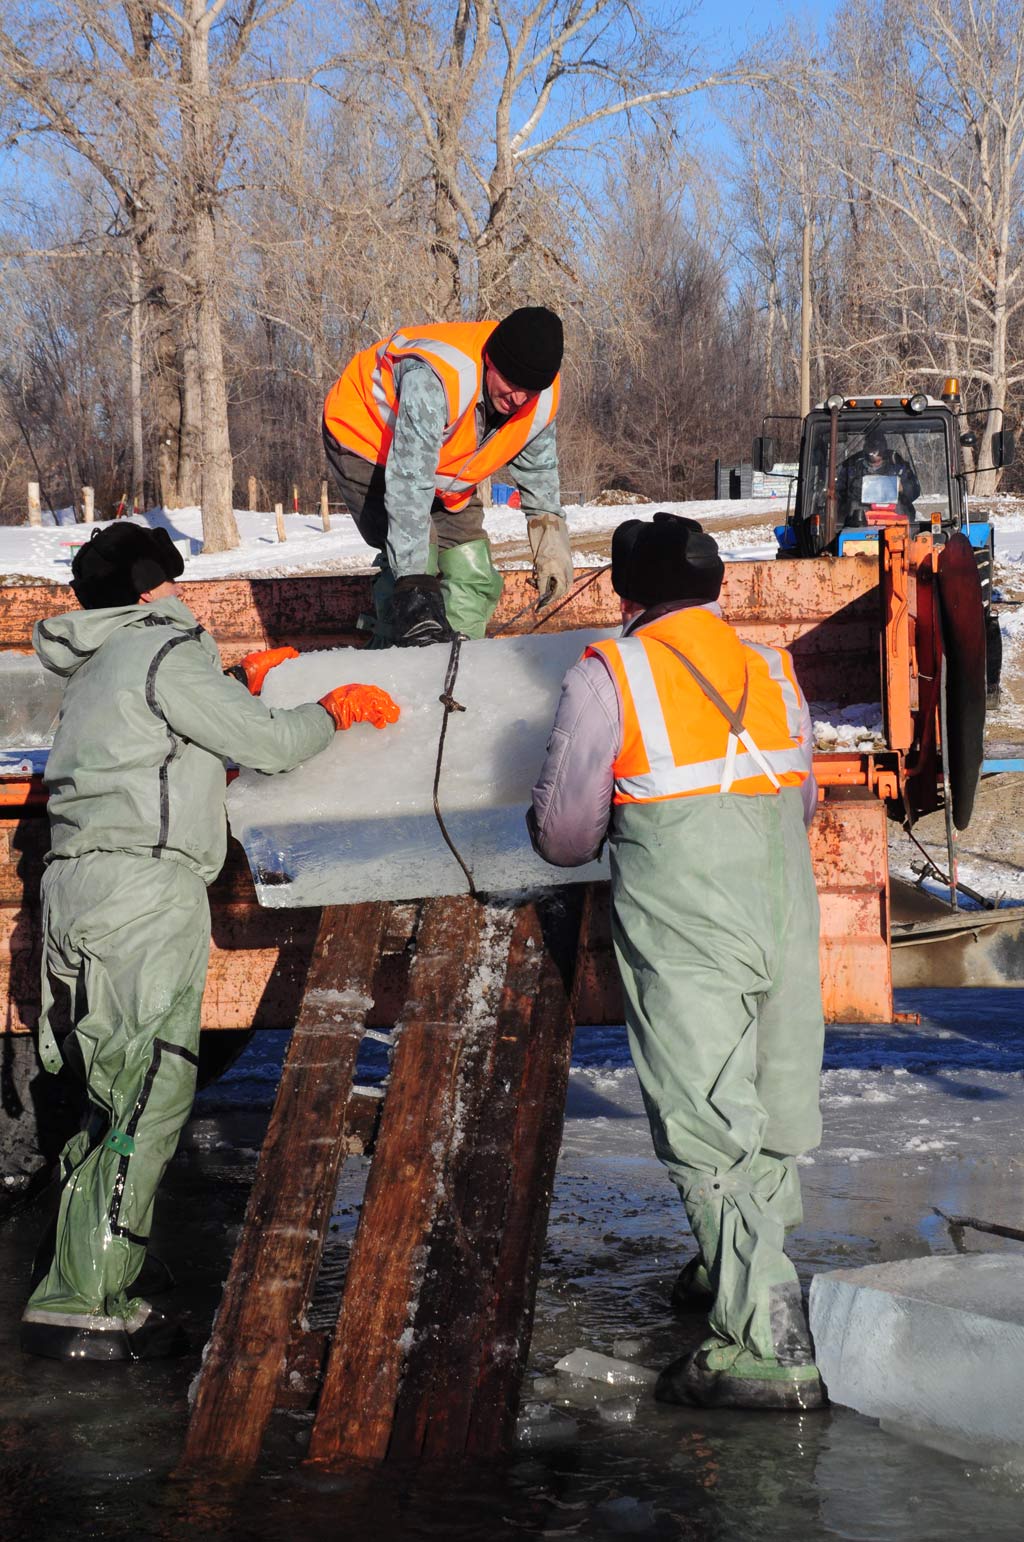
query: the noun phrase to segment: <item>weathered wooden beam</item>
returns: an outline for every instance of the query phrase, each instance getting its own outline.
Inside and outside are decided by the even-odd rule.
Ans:
[[[387,904],[324,909],[301,1009],[292,1037],[239,1241],[204,1360],[181,1466],[214,1466],[225,1469],[248,1467],[256,1460],[284,1370],[288,1346],[311,1294],[347,1142],[346,1112],[359,1045],[371,999],[388,908]]]
[[[478,967],[485,909],[470,898],[431,900],[425,904],[410,981],[406,1013],[392,1064],[390,1083],[350,1262],[343,1301],[309,1447],[308,1461],[329,1466],[341,1458],[375,1459],[386,1455],[423,1266],[423,1249],[433,1227],[440,1198],[438,1192],[440,1157],[453,1135],[458,1064],[469,1007],[468,985]]]
[[[507,1149],[511,1155],[502,1232],[493,1271],[492,1314],[487,1341],[476,1344],[478,1376],[464,1447],[469,1455],[489,1457],[512,1447],[521,1383],[529,1351],[537,1286],[546,1238],[555,1171],[560,1148],[581,981],[581,961],[587,956],[592,910],[607,904],[604,888],[577,886],[546,897],[526,915],[509,968],[498,1031],[498,1042],[505,1045],[514,1034],[516,1063],[521,1067],[520,1086]]]
[[[336,1331],[306,1460],[326,1468],[352,1458],[365,1460],[456,1457],[470,1451],[493,1453],[507,1444],[512,1430],[561,1128],[572,1035],[572,986],[577,960],[583,892],[577,887],[520,906],[478,905],[467,899],[431,901],[424,910],[405,1014]]]
[[[494,1028],[481,1047],[474,1081],[465,1086],[464,1137],[451,1150],[445,1191],[450,1203],[432,1237],[410,1353],[388,1454],[393,1459],[444,1459],[465,1454],[489,1459],[512,1447],[521,1380],[529,1348],[535,1298],[563,1124],[574,1028],[574,1001],[586,890],[578,885],[517,908],[502,995]]]

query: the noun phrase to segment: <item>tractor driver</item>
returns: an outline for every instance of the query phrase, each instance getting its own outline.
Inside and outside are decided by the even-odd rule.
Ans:
[[[921,493],[919,480],[911,465],[890,448],[883,431],[876,427],[867,436],[862,447],[845,459],[836,474],[836,499],[841,523],[845,526],[866,524],[865,508],[871,501],[863,497],[863,482],[866,477],[895,477],[897,481],[897,508],[911,520],[915,517],[914,503]]]

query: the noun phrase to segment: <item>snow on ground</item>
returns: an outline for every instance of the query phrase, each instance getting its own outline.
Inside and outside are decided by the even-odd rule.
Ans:
[[[183,580],[284,576],[310,573],[367,571],[374,556],[346,514],[333,513],[331,531],[323,531],[319,514],[284,514],[286,542],[278,542],[274,513],[235,511],[242,544],[233,552],[203,554],[201,512],[196,508],[167,512],[155,508],[136,522],[165,527],[187,557]],[[588,557],[587,539],[597,543],[593,561],[607,562],[607,540],[614,528],[627,518],[651,519],[657,510],[664,509],[706,522],[710,531],[726,526],[729,538],[721,544],[725,560],[773,557],[777,549],[771,525],[784,519],[785,507],[777,498],[610,506],[568,506],[566,512],[573,544],[581,561]],[[57,582],[67,582],[76,548],[91,535],[88,527],[78,526],[0,526],[0,574],[15,574]],[[525,519],[521,512],[501,505],[485,509],[485,526],[500,556],[504,545],[526,547]],[[764,521],[734,529],[734,522],[762,514]],[[526,555],[511,558],[504,566],[529,566]]]

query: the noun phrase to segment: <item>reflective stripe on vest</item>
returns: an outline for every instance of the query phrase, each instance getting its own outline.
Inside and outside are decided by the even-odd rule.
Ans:
[[[787,724],[791,735],[795,738],[799,736],[802,724],[802,710],[798,692],[783,666],[782,658],[778,649],[762,645],[748,643],[744,645],[760,655],[767,663],[770,676],[780,687],[787,717]]]
[[[647,647],[639,635],[593,645],[593,650],[618,659],[632,703],[623,702],[624,713],[632,712],[648,769],[627,774],[617,765],[615,771],[615,801],[648,801],[721,792],[769,793],[785,786],[799,786],[808,777],[807,750],[800,744],[801,706],[799,692],[785,668],[780,651],[768,647],[743,645],[762,660],[784,710],[790,743],[766,748],[756,743],[745,723],[739,736],[723,716],[721,725],[726,736],[725,753],[679,764],[673,752],[670,733]],[[664,640],[652,635],[650,642],[664,644]],[[765,682],[762,675],[757,688],[763,691]],[[705,694],[695,680],[693,688]]]

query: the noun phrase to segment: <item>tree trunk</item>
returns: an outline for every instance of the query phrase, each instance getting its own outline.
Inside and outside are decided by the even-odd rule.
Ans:
[[[142,389],[142,289],[140,263],[137,252],[133,247],[130,258],[130,401],[132,432],[132,490],[133,504],[141,510],[144,505],[144,455]]]
[[[191,204],[190,280],[196,320],[195,340],[201,397],[202,473],[202,505],[204,549],[213,552],[235,549],[240,542],[233,510],[233,484],[227,398],[216,269],[217,257],[213,178],[215,109],[210,89],[208,43],[210,17],[205,15],[202,0],[188,0],[184,16],[188,88],[182,95],[182,115],[186,149],[187,189]]]
[[[459,238],[458,215],[446,188],[446,177],[438,172],[434,179],[434,191],[433,234],[431,244],[434,261],[438,315],[445,320],[456,320],[460,318],[462,293],[459,259]],[[439,133],[439,150],[444,153],[444,135]]]
[[[181,506],[199,506],[202,498],[202,409],[201,388],[196,340],[196,317],[194,307],[190,304],[186,309],[181,356],[181,379],[179,396],[180,434],[177,475]]]

